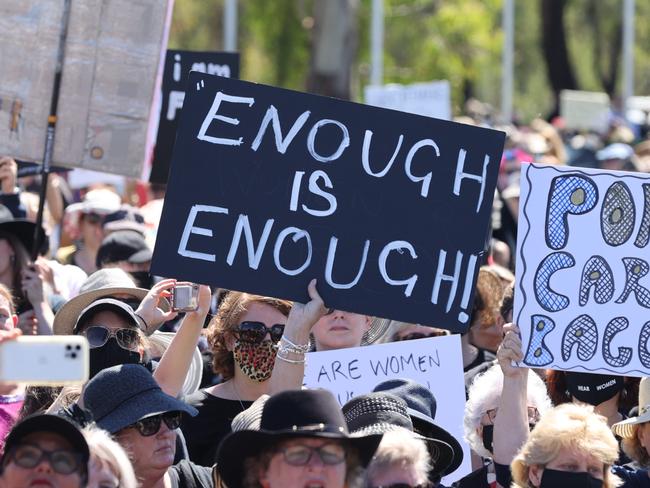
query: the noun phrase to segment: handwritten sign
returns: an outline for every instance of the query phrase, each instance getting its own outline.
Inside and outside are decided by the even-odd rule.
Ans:
[[[159,87],[173,4],[173,0],[115,0],[100,2],[93,0],[76,0],[70,3],[70,16],[59,99],[53,165],[82,168],[139,178],[145,160],[153,149],[154,140],[149,137],[154,95]],[[3,34],[0,50],[3,78],[0,88],[0,154],[8,154],[25,161],[42,161],[65,1],[3,0],[0,4],[0,28]]]
[[[501,132],[361,105],[227,78],[191,72],[173,156],[173,162],[152,267],[154,274],[306,302],[308,282],[316,276],[325,304],[339,309],[408,322],[443,326],[461,332],[468,327],[475,281],[487,238],[492,201],[504,139]]]
[[[435,422],[450,433],[460,442],[464,452],[463,464],[451,475],[445,478],[445,485],[463,477],[471,471],[469,447],[463,439],[463,420],[465,400],[465,392],[460,339],[459,335],[447,336],[320,352],[307,353],[304,386],[311,388],[323,388],[332,392],[342,405],[356,396],[372,392],[376,385],[388,379],[399,378],[411,379],[429,388],[435,396],[437,404]]]
[[[569,370],[577,369],[618,375],[645,376],[650,375],[650,323],[648,315],[650,304],[648,245],[650,238],[650,176],[644,174],[563,168],[550,166],[526,165],[522,167],[515,303],[515,316],[522,333],[525,366]]]
[[[227,52],[206,52],[171,50],[167,50],[163,75],[161,108],[152,168],[149,181],[153,183],[166,183],[168,175],[176,133],[184,98],[188,75],[191,70],[226,77],[239,78],[239,54]]]
[[[416,83],[408,85],[392,84],[381,86],[366,86],[365,91],[365,100],[367,104],[425,116],[438,118],[447,120],[451,119],[451,98],[449,82],[445,80],[422,83]]]
[[[610,104],[609,96],[605,93],[573,90],[562,90],[560,94],[560,114],[564,120],[566,128],[572,130],[593,130],[601,133],[606,132],[609,126]]]

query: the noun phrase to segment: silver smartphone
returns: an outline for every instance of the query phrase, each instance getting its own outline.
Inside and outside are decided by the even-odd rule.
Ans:
[[[174,288],[172,289],[171,304],[173,311],[182,312],[188,312],[197,310],[198,306],[198,292],[199,286],[195,284],[179,284]]]
[[[82,336],[21,336],[16,339],[0,343],[0,382],[15,383],[23,383],[33,385],[66,385],[83,384],[88,380],[89,368],[89,351],[87,339]]]

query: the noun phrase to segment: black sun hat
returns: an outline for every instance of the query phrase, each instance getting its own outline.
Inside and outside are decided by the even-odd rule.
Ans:
[[[453,448],[446,442],[439,439],[429,438],[415,432],[408,405],[404,399],[387,392],[380,391],[358,396],[347,402],[342,409],[351,432],[356,434],[383,433],[398,430],[408,430],[412,436],[425,442],[431,457],[433,475],[442,475],[448,468],[453,457]]]
[[[19,242],[23,245],[28,253],[31,253],[34,241],[36,227],[35,223],[26,219],[16,219],[12,218],[11,214],[0,210],[0,233],[6,233],[14,235]],[[40,245],[38,250],[39,254],[44,255],[48,252],[49,246],[49,240],[42,226],[38,229],[38,237]]]
[[[28,417],[16,424],[7,436],[2,460],[4,465],[4,457],[27,436],[33,433],[40,432],[55,433],[68,441],[74,450],[80,454],[82,458],[82,466],[87,466],[90,455],[89,448],[84,436],[76,424],[65,418],[56,415],[48,414],[36,414]]]
[[[217,468],[228,488],[241,488],[244,475],[244,465],[245,459],[256,455],[283,440],[295,438],[317,438],[341,440],[358,451],[362,467],[367,466],[381,441],[382,434],[359,435],[350,434],[338,402],[330,392],[325,390],[292,390],[279,393],[268,399],[264,406],[259,430],[243,430],[231,433],[222,440],[217,455]]]
[[[404,400],[408,406],[407,410],[413,423],[414,431],[429,439],[428,445],[431,453],[434,445],[438,451],[437,455],[436,468],[441,476],[448,475],[457,469],[462,462],[464,456],[462,448],[457,439],[447,431],[436,424],[435,419],[437,405],[435,397],[429,389],[409,379],[390,379],[379,384],[374,388],[375,392],[381,391],[392,394]]]
[[[83,396],[85,409],[90,413],[97,426],[109,432],[114,434],[144,418],[168,412],[179,411],[194,417],[199,412],[193,407],[163,392],[151,374],[144,366],[137,364],[124,364],[105,369],[101,371],[87,383]]]

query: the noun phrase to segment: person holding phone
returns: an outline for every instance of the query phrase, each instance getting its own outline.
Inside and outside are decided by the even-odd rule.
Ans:
[[[301,387],[304,374],[305,354],[309,348],[309,333],[315,323],[327,311],[316,289],[316,280],[312,280],[307,288],[311,300],[306,304],[294,303],[284,300],[233,291],[229,291],[208,327],[208,341],[213,351],[213,370],[224,378],[221,383],[198,391],[194,394],[186,397],[186,401],[199,411],[196,417],[186,419],[182,427],[191,460],[204,466],[214,465],[218,444],[231,430],[231,422],[235,416],[246,409],[263,394],[272,394],[289,389],[297,389]]]
[[[52,326],[54,315],[47,299],[45,287],[45,270],[41,262],[33,263],[30,258],[29,253],[33,245],[33,241],[36,224],[25,220],[3,220],[0,214],[0,283],[6,286],[15,298],[16,307],[19,318],[19,325],[26,334],[33,334],[48,335],[52,333]],[[41,234],[43,245],[41,251],[45,250],[47,246],[45,235],[41,228]]]

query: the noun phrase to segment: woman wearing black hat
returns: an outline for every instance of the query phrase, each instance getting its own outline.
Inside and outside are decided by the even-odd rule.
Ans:
[[[350,435],[338,402],[330,392],[323,390],[294,390],[280,393],[271,397],[264,406],[259,430],[242,430],[229,434],[223,441],[218,451],[217,468],[225,484],[230,488],[300,488],[316,486],[323,488],[347,488],[356,481],[370,461],[382,438],[382,434]]]
[[[45,269],[41,263],[31,263],[29,253],[31,249],[36,225],[26,220],[3,220],[0,215],[0,283],[9,288],[16,299],[17,313],[20,319],[19,326],[27,333],[32,333],[33,322],[35,318],[38,334],[52,334],[52,326],[54,315],[50,306],[44,295],[44,279]],[[41,229],[41,240],[45,243],[45,236]]]
[[[34,415],[15,425],[7,438],[1,464],[0,485],[11,487],[47,486],[54,488],[78,488],[86,486],[88,474],[89,448],[81,431],[70,421],[54,415]]]

